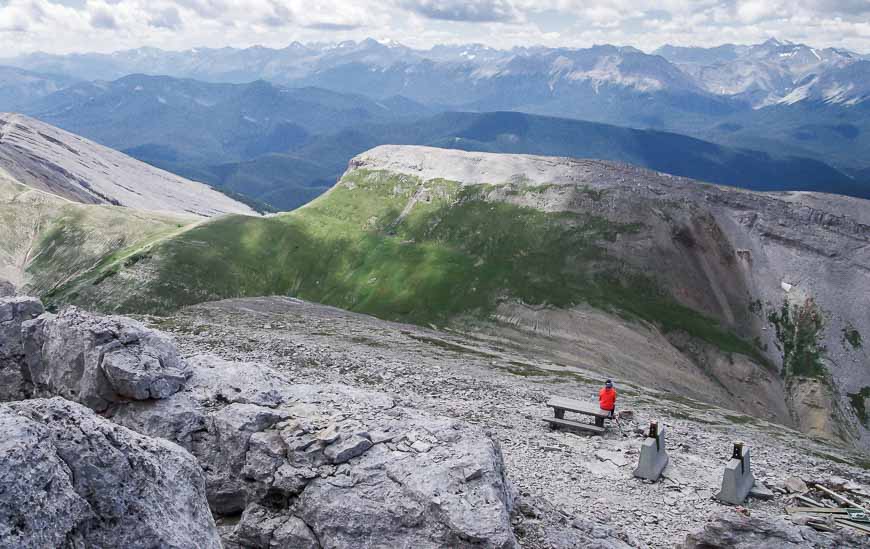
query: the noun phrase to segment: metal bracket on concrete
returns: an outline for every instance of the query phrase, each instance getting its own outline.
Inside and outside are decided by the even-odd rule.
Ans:
[[[638,468],[634,472],[634,476],[640,478],[653,481],[658,480],[669,461],[665,443],[665,431],[664,426],[659,426],[657,422],[651,422],[647,437],[642,444]]]
[[[720,493],[715,497],[722,502],[737,505],[742,504],[748,495],[753,486],[755,481],[751,471],[750,454],[749,449],[741,442],[734,442],[731,461],[725,466]]]

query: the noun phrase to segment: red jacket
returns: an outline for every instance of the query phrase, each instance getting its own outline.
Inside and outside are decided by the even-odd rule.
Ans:
[[[606,411],[613,411],[615,408],[615,404],[617,396],[617,392],[612,388],[605,388],[600,389],[599,396],[599,400],[600,408]]]

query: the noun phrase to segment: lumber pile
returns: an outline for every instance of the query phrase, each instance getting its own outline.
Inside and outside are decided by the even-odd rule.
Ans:
[[[820,483],[811,483],[803,493],[794,493],[790,499],[790,505],[786,507],[786,511],[791,517],[793,522],[809,526],[819,531],[832,532],[842,529],[849,529],[857,534],[870,535],[870,495],[860,487],[846,483],[832,483],[827,486]]]

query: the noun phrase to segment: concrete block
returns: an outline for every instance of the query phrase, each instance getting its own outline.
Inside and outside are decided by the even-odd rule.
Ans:
[[[663,471],[668,464],[669,460],[665,444],[665,428],[654,423],[650,425],[650,430],[647,437],[642,444],[638,468],[634,470],[634,476],[648,480],[655,481],[659,479]]]
[[[739,505],[743,503],[749,494],[753,486],[755,481],[751,471],[750,456],[749,449],[745,447],[742,443],[735,443],[732,458],[726,466],[724,471],[720,493],[715,497],[722,502],[735,505]]]

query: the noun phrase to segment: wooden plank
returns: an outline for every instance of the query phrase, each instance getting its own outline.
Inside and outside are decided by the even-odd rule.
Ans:
[[[827,505],[810,498],[802,495],[798,495],[794,498],[812,506],[826,508],[834,508],[833,506]]]
[[[815,507],[786,507],[786,511],[788,514],[799,513],[823,513],[842,514],[847,515],[847,509],[843,508]]]
[[[807,525],[819,531],[830,532],[836,532],[837,530],[831,527],[824,523],[820,522],[812,521],[807,521]]]
[[[591,424],[555,418],[544,418],[544,421],[552,425],[562,427],[573,428],[597,434],[604,434],[605,429]]]
[[[850,527],[854,529],[870,535],[870,525],[863,524],[840,518],[836,518],[835,521],[836,523]]]
[[[603,418],[609,417],[609,412],[601,410],[598,406],[574,400],[557,397],[552,397],[547,405],[555,409],[560,409],[592,416]]]
[[[815,487],[826,494],[839,503],[868,512],[863,506],[853,502],[846,498],[834,492],[819,484],[815,484]]]

